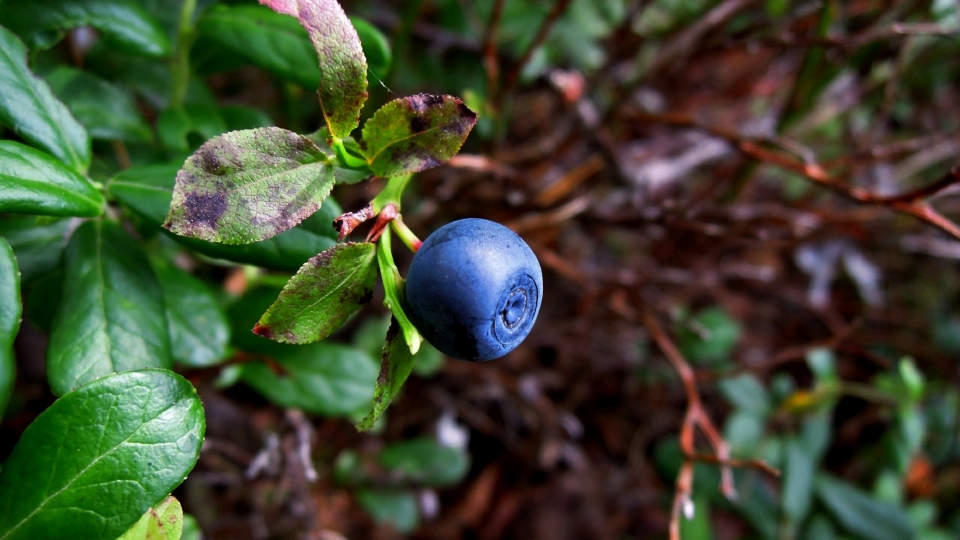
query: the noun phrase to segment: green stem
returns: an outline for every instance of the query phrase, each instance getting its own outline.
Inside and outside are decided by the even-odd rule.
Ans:
[[[391,221],[391,227],[403,243],[414,253],[418,251],[422,244],[422,242],[403,221],[401,216],[398,215],[395,219]]]
[[[184,0],[181,8],[172,67],[172,87],[169,105],[170,108],[181,108],[186,97],[190,76],[190,50],[195,37],[194,16],[197,0]]]
[[[331,145],[335,152],[341,164],[349,168],[358,169],[363,169],[367,167],[368,163],[362,159],[349,153],[344,146],[342,139],[333,137],[331,143]]]
[[[398,211],[401,209],[401,202],[402,194],[412,175],[406,175],[389,178],[384,188],[371,202],[375,214],[378,214],[386,205],[391,203],[395,205]]]

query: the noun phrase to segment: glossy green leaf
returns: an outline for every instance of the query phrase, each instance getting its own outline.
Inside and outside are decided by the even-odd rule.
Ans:
[[[366,431],[371,429],[393,399],[400,391],[404,383],[412,371],[414,360],[409,348],[401,337],[400,325],[395,318],[391,318],[391,322],[382,349],[382,354],[380,370],[377,380],[370,412],[357,425],[358,431]]]
[[[255,65],[277,75],[285,80],[293,82],[312,90],[320,86],[321,76],[316,53],[305,29],[293,18],[273,11],[263,6],[218,4],[207,10],[198,22],[198,28],[202,35],[225,47],[232,52],[247,59]]]
[[[306,30],[319,57],[321,80],[319,91],[320,100],[327,126],[334,137],[345,138],[359,125],[359,115],[367,96],[367,66],[360,40],[355,29],[336,0],[260,0],[261,4],[266,5],[276,12],[294,16]]]
[[[475,124],[478,115],[464,105],[462,101],[452,96],[419,94],[389,102],[380,109],[363,125],[363,140],[366,156],[374,173],[382,177],[390,177],[413,173],[438,166],[446,162],[458,152]]]
[[[149,508],[159,502],[181,483],[197,461],[205,429],[202,405],[194,387],[180,376],[169,371],[149,369],[106,376],[66,394],[37,417],[25,430],[0,474],[0,540],[32,540],[44,538],[83,538],[87,540],[114,540],[126,531]]]
[[[0,419],[2,419],[6,407],[12,394],[16,376],[16,368],[13,344],[21,323],[22,309],[20,290],[20,275],[13,249],[4,239],[0,236]]]
[[[125,89],[100,78],[88,72],[60,65],[45,77],[54,92],[67,106],[76,118],[87,130],[91,137],[98,139],[137,142],[151,141],[152,135],[151,129],[140,113],[132,95]]]
[[[170,53],[170,40],[160,25],[135,0],[31,0],[30,2],[6,1],[0,11],[0,22],[21,36],[30,46],[44,49],[52,47],[63,37],[65,30],[83,26],[93,27],[100,31],[105,39],[126,51],[153,57],[161,57]]]
[[[301,346],[287,346],[289,352],[274,357],[283,373],[275,373],[266,364],[254,363],[244,366],[243,381],[281,407],[299,408],[312,413],[329,416],[341,416],[350,414],[369,404],[377,376],[377,366],[375,360],[360,350],[340,345],[320,342]]]
[[[141,518],[117,540],[180,540],[183,529],[183,521],[184,517],[181,504],[176,498],[170,496],[154,508],[148,509]]]
[[[22,213],[55,216],[97,216],[103,213],[104,200],[99,190],[85,178],[49,154],[14,141],[0,140],[0,212]]]
[[[825,474],[819,474],[816,479],[815,491],[819,499],[844,530],[859,537],[874,540],[909,540],[914,538],[915,532],[907,514],[902,507],[875,499],[868,494],[840,480]]]
[[[377,77],[384,78],[389,71],[393,60],[391,47],[385,35],[375,26],[360,17],[350,16],[349,19],[357,32],[369,68]]]
[[[218,108],[212,104],[194,104],[162,111],[157,121],[157,130],[160,141],[165,147],[178,152],[187,152],[196,148],[202,141],[211,139],[227,132],[227,125]],[[193,135],[199,140],[195,143]]]
[[[9,219],[0,219],[0,236],[6,239],[13,249],[18,261],[23,282],[28,282],[52,270],[59,265],[63,249],[67,241],[67,235],[70,229],[70,220],[58,220],[40,223],[36,217],[13,217]]]
[[[361,489],[356,492],[357,500],[364,509],[376,522],[389,525],[399,533],[411,533],[416,529],[419,523],[419,513],[416,495],[412,491],[399,489]]]
[[[304,344],[324,339],[338,329],[349,317],[370,300],[373,294],[376,276],[375,255],[375,245],[371,243],[346,243],[337,245],[308,260],[288,282],[276,301],[267,311],[253,329],[254,333],[283,343]]]
[[[192,367],[205,367],[217,364],[226,357],[230,334],[229,323],[213,292],[205,282],[171,264],[161,261],[155,260],[153,265],[163,292],[167,324],[170,334],[171,349],[174,360]]]
[[[81,385],[110,373],[152,367],[170,368],[171,364],[170,345],[162,293],[159,283],[139,243],[125,233],[118,224],[104,221],[88,221],[76,230],[65,252],[64,294],[54,321],[47,353],[49,381],[54,394],[62,395]]]
[[[173,238],[183,245],[206,256],[278,270],[295,271],[309,258],[335,245],[337,235],[328,222],[325,226],[316,225],[315,220],[332,221],[332,217],[327,220],[327,210],[340,209],[329,197],[319,211],[296,227],[267,240],[243,245],[223,245],[169,233]],[[160,228],[170,207],[178,167],[168,165],[134,167],[118,174],[109,181],[107,191],[152,226]]]
[[[85,172],[91,162],[91,145],[89,135],[83,127],[71,114],[67,107],[55,97],[47,84],[32,73],[26,63],[27,50],[14,34],[0,26],[0,125],[8,127],[22,139],[48,152],[76,171]],[[10,5],[4,4],[2,12],[11,9]]]
[[[419,332],[403,311],[401,298],[405,281],[401,277],[393,261],[390,229],[386,228],[377,243],[377,260],[385,293],[384,304],[391,312],[400,325],[406,344],[410,350],[411,354],[416,354],[419,350],[423,339]]]
[[[441,445],[433,438],[421,437],[394,443],[384,449],[379,456],[380,463],[401,479],[422,485],[438,487],[455,485],[463,480],[469,470],[470,458],[466,451]]]
[[[168,217],[163,227],[179,235],[228,244],[245,244],[269,238],[292,227],[319,209],[334,183],[333,169],[324,153],[307,138],[279,128],[262,128],[228,133],[207,142],[189,158],[178,174]]]

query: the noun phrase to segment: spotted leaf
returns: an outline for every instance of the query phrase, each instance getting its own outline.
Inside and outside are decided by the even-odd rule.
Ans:
[[[347,243],[337,245],[310,259],[286,285],[276,301],[267,311],[254,328],[254,333],[284,343],[303,344],[323,339],[339,328],[348,318],[372,297],[376,275],[375,256],[375,245],[371,243]]]
[[[277,12],[294,16],[306,30],[318,55],[321,74],[319,93],[322,110],[332,136],[343,139],[358,126],[360,112],[367,97],[367,64],[357,32],[336,0],[260,0],[261,4],[265,5]]]
[[[476,114],[464,105],[462,101],[452,96],[420,94],[388,102],[365,123],[363,130],[363,147],[371,169],[380,177],[390,177],[413,173],[435,167],[447,161],[458,152],[476,122]]]
[[[245,244],[267,239],[296,225],[319,209],[335,182],[333,166],[328,162],[328,157],[317,145],[307,138],[279,128],[269,127],[230,132],[208,141],[189,158],[177,175],[171,206],[164,227],[179,235],[227,244]]]

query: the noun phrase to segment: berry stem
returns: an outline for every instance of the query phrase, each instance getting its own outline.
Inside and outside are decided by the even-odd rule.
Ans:
[[[402,216],[398,214],[391,222],[391,226],[393,230],[404,244],[413,252],[416,253],[422,245],[422,242],[402,220]]]

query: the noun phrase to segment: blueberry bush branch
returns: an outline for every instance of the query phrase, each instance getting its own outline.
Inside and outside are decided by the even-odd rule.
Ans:
[[[362,223],[375,219],[364,243],[340,243],[307,260],[252,329],[256,335],[284,343],[305,344],[325,339],[372,297],[378,267],[386,294],[385,303],[401,331],[392,330],[384,347],[382,372],[388,377],[377,382],[376,400],[369,416],[359,427],[369,429],[403,383],[410,369],[402,368],[419,349],[422,338],[404,313],[402,297],[404,282],[394,264],[390,243],[391,227],[411,250],[416,251],[421,242],[400,218],[401,198],[413,174],[445,163],[458,152],[476,122],[476,114],[453,96],[421,94],[395,99],[376,111],[363,127],[360,142],[351,138],[367,96],[367,63],[357,31],[335,0],[260,0],[276,12],[295,17],[307,32],[320,61],[319,99],[326,127],[308,137],[276,126],[229,132],[204,143],[179,170],[165,227],[178,235],[224,244],[248,244],[268,239],[292,228],[319,210],[335,185],[377,177],[387,179],[381,192],[362,209],[342,214],[333,221],[340,242]],[[184,5],[184,18],[193,11],[189,0]],[[402,334],[403,340],[390,338]]]

